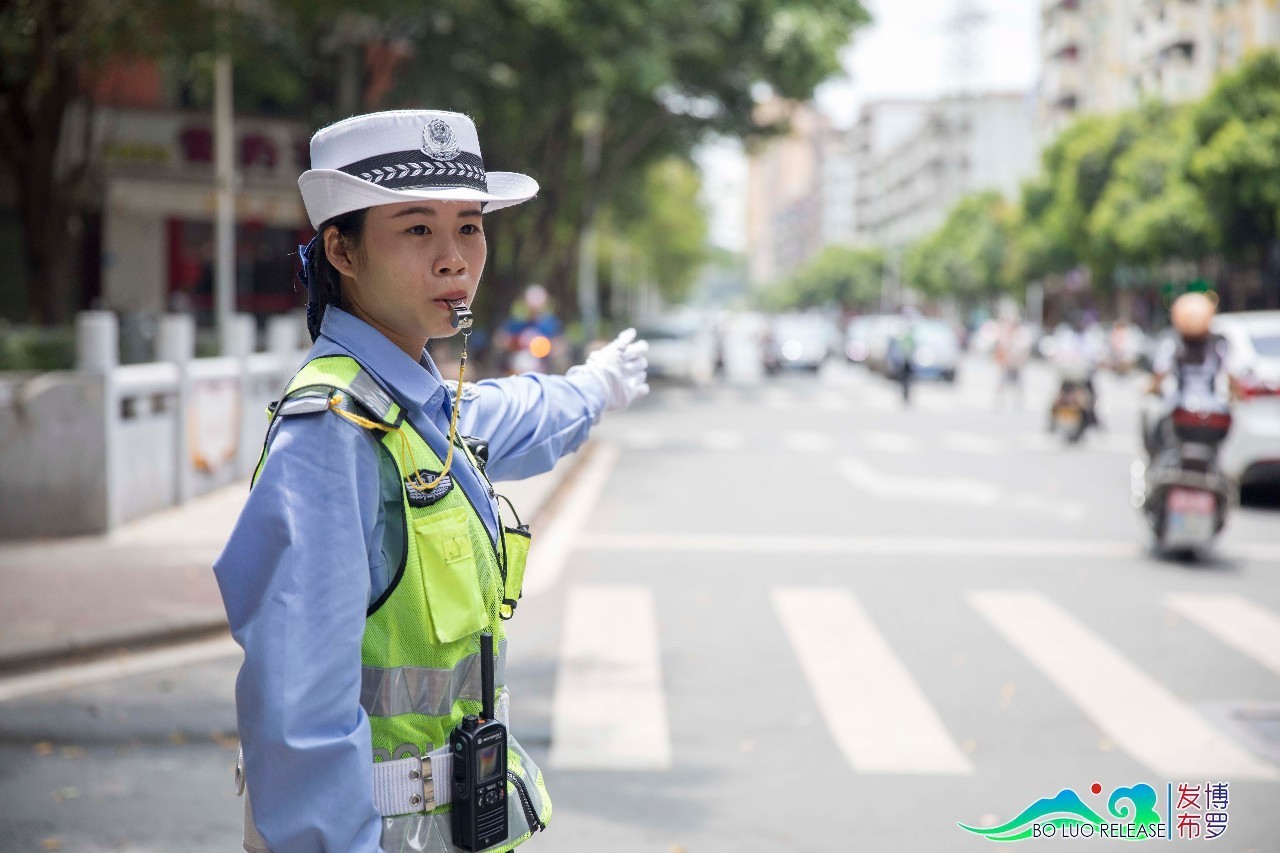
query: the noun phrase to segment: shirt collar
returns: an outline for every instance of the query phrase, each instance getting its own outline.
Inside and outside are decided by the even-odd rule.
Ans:
[[[347,351],[371,372],[397,396],[423,410],[431,403],[439,403],[448,393],[438,370],[425,349],[417,363],[382,334],[360,319],[330,304],[325,310],[320,334]]]

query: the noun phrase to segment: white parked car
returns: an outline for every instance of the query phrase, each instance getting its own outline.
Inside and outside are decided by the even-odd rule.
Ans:
[[[800,368],[816,370],[837,350],[838,330],[828,317],[818,314],[785,314],[775,317],[772,326],[771,363],[780,368]]]
[[[1221,314],[1215,318],[1212,329],[1226,339],[1229,345],[1228,370],[1239,390],[1239,396],[1232,404],[1232,426],[1221,451],[1220,463],[1224,472],[1244,485],[1265,483],[1280,484],[1280,310]]]
[[[709,382],[714,372],[715,352],[714,336],[708,324],[695,316],[682,316],[655,321],[637,327],[637,337],[648,342],[648,370],[650,377],[697,383]]]

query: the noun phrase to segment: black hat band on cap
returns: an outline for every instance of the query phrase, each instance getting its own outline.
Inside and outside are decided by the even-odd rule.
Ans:
[[[465,187],[484,192],[489,191],[482,158],[469,152],[460,152],[451,160],[441,160],[430,157],[421,150],[412,150],[375,156],[341,168],[340,171],[390,189],[408,189],[454,187]]]

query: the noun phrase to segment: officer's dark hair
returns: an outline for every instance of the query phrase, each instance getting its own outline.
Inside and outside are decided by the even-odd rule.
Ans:
[[[313,343],[318,337],[326,308],[332,304],[342,309],[341,275],[328,259],[324,246],[324,234],[328,228],[335,227],[350,251],[358,250],[361,241],[368,207],[335,216],[321,224],[317,230],[316,236],[303,250],[303,278],[308,290],[308,298],[306,315],[308,331]]]

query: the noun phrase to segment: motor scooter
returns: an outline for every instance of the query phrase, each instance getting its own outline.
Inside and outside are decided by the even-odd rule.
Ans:
[[[1050,431],[1060,435],[1068,444],[1074,444],[1079,442],[1092,422],[1094,403],[1093,394],[1088,383],[1084,381],[1065,379],[1051,406],[1050,419]]]
[[[1162,555],[1182,555],[1194,558],[1203,558],[1224,526],[1234,495],[1232,484],[1218,468],[1218,452],[1230,429],[1232,418],[1227,405],[1215,400],[1180,401],[1157,429],[1156,445],[1149,463],[1136,462],[1132,470],[1134,501],[1144,512],[1152,534],[1155,552]]]

